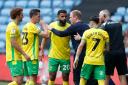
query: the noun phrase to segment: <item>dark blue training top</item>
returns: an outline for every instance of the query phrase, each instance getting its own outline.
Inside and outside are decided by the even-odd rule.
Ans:
[[[77,42],[74,38],[74,34],[75,36],[78,32],[79,33],[81,37],[86,29],[87,30],[89,27],[86,23],[81,22],[77,22],[77,23],[72,25],[65,30],[64,31],[60,31],[53,28],[51,31],[57,35],[61,37],[70,36],[71,36],[71,40],[72,42],[73,48],[75,51],[76,53],[78,45],[80,44],[80,40],[78,41]],[[85,46],[82,51],[86,52],[85,51],[86,47],[85,49]]]

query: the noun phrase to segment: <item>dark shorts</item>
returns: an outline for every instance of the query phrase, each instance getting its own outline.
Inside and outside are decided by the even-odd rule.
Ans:
[[[127,72],[127,61],[125,53],[113,54],[109,54],[111,53],[105,55],[105,61],[106,71],[106,75],[113,75],[114,71],[115,66],[117,70],[119,75],[125,75]]]

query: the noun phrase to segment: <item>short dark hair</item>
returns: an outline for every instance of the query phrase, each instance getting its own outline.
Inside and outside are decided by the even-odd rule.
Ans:
[[[23,10],[22,8],[14,8],[10,11],[10,15],[11,19],[16,19],[17,16],[20,15]]]
[[[31,19],[32,17],[33,16],[38,14],[36,13],[40,13],[40,10],[38,9],[31,9],[29,15]]]
[[[67,15],[67,11],[65,10],[59,10],[57,14],[58,15],[60,15],[60,13],[66,13]]]
[[[97,25],[99,22],[99,17],[95,16],[91,17],[90,17],[89,21],[94,21]]]

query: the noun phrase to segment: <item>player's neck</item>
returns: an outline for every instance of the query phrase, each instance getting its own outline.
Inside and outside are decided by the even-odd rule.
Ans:
[[[36,24],[35,20],[31,19],[31,22],[34,24]]]
[[[92,24],[94,25],[90,27],[92,28],[98,28],[98,25],[94,24]]]
[[[16,19],[11,21],[15,22],[18,26],[19,22],[17,19]]]
[[[65,26],[67,24],[65,23],[66,24],[59,22],[58,22],[58,25],[61,26]]]
[[[78,22],[81,22],[81,20],[76,20],[76,24]]]

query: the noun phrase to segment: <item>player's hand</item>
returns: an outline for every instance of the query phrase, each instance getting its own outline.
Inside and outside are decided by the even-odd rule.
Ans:
[[[47,24],[48,30],[52,30],[53,28],[48,25]]]
[[[81,40],[81,37],[78,32],[75,36],[74,34],[74,39],[77,40]]]
[[[41,50],[39,52],[39,60],[42,61],[42,59],[44,56],[44,52],[45,51]]]
[[[39,24],[42,25],[44,25],[46,23],[42,20],[40,20]]]
[[[73,65],[74,69],[76,69],[78,64],[78,59],[79,61],[78,57],[75,57],[74,64]]]
[[[25,53],[25,58],[28,62],[30,59],[30,57],[26,54]]]

